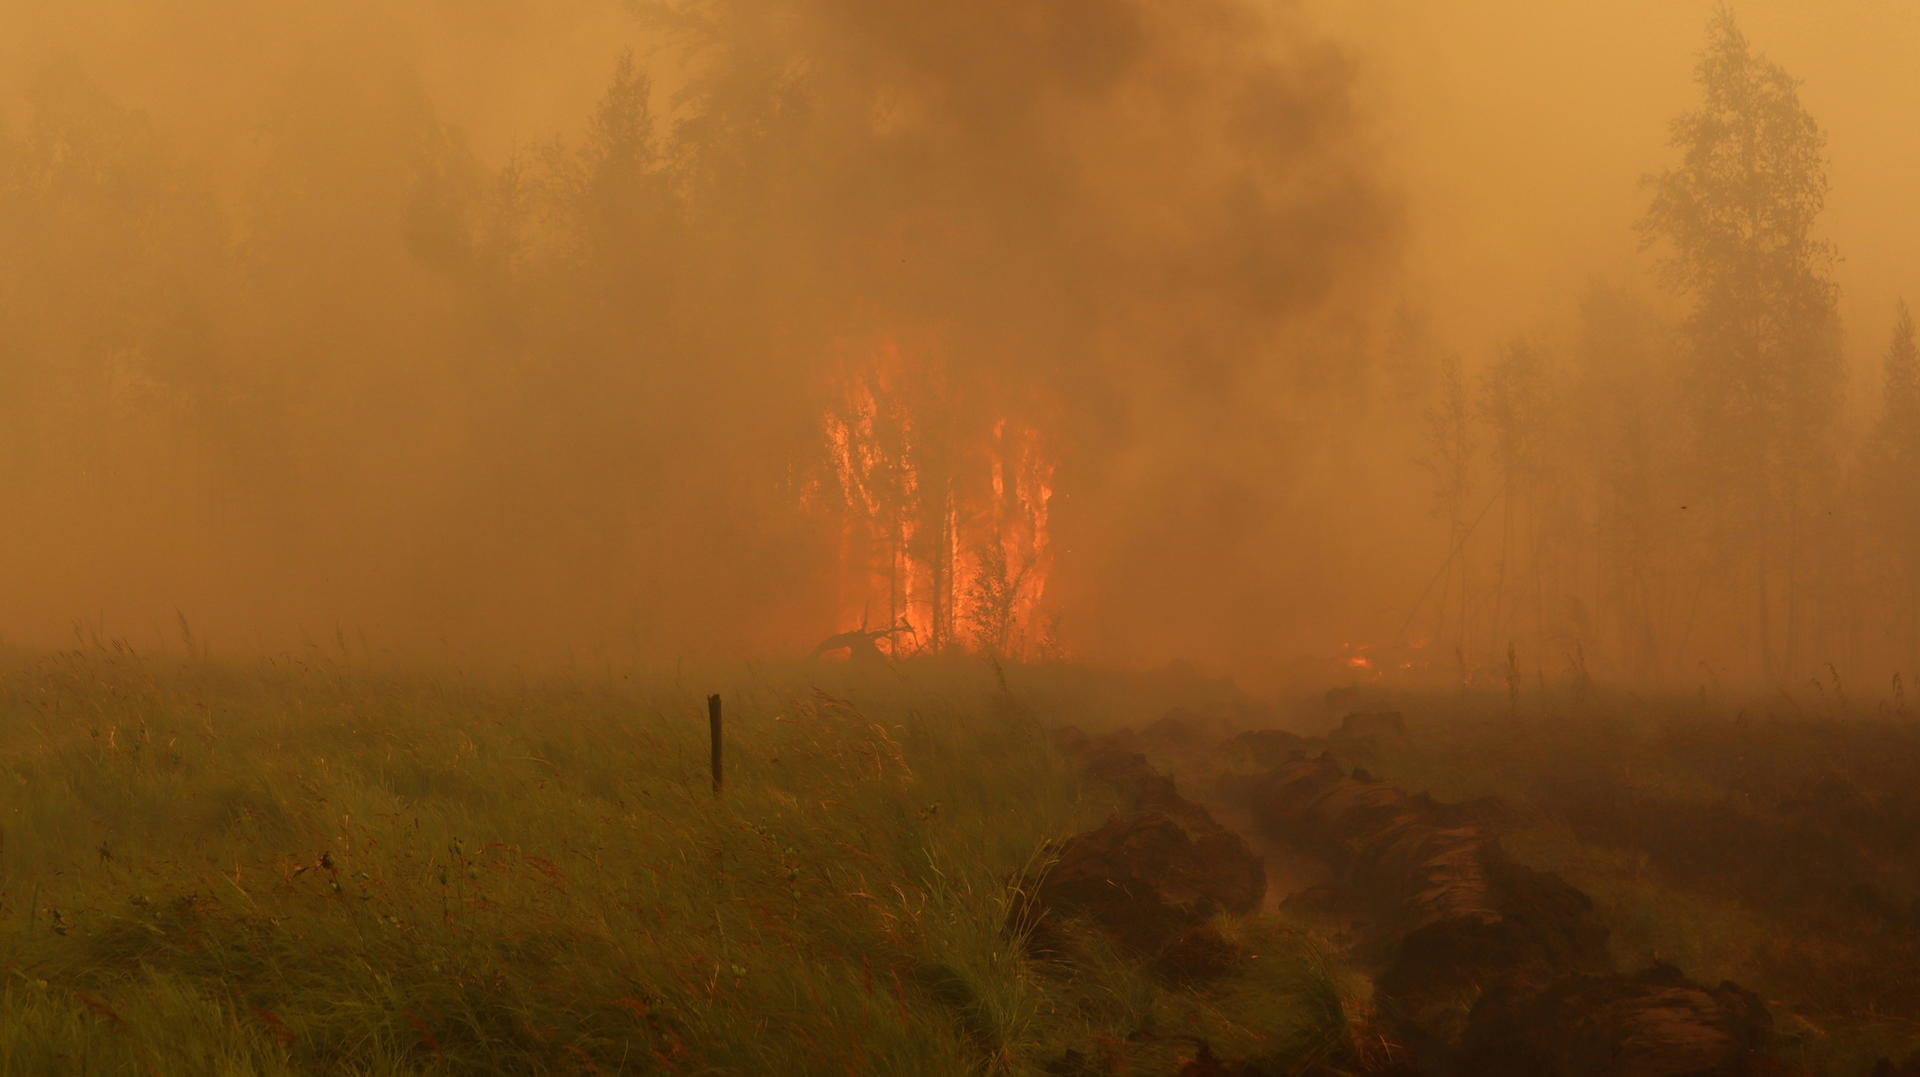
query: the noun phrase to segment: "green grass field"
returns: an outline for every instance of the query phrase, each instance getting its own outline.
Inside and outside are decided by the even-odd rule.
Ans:
[[[96,647],[0,661],[0,1074],[557,1073],[1175,1073],[1203,1041],[1223,1058],[1262,1058],[1274,1073],[1358,1070],[1370,991],[1324,923],[1282,909],[1220,925],[1254,960],[1206,987],[1171,985],[1089,928],[1072,928],[1069,955],[1037,962],[1006,923],[1017,885],[1045,866],[1049,844],[1101,823],[1115,809],[1114,793],[1083,778],[1050,744],[1050,727],[1140,728],[1177,703],[1266,722],[1227,686],[1176,673],[1145,677],[930,661],[859,676],[845,666],[680,671],[660,678],[386,674],[339,655],[239,663],[147,657]],[[1624,965],[1665,958],[1704,980],[1733,977],[1775,1002],[1781,1053],[1815,1073],[1858,1074],[1876,1057],[1920,1046],[1910,928],[1887,900],[1920,884],[1892,865],[1920,803],[1900,782],[1920,753],[1920,735],[1895,721],[1828,718],[1765,724],[1623,704],[1606,716],[1450,696],[1386,700],[1409,712],[1405,739],[1344,749],[1384,778],[1446,798],[1498,795],[1514,812],[1504,840],[1526,862],[1561,873],[1596,899]],[[1156,757],[1201,801],[1232,764],[1205,749]],[[727,702],[727,787],[710,791],[705,693]],[[1300,728],[1338,717],[1304,706],[1285,719]],[[1859,779],[1852,793],[1834,792],[1833,774]]]
[[[1004,926],[1014,885],[1053,840],[1101,821],[1112,805],[1049,749],[1036,707],[1095,706],[1096,689],[1049,682],[1014,697],[980,664],[850,680],[844,668],[721,674],[659,682],[388,676],[319,657],[235,665],[150,659],[98,648],[7,664],[0,693],[0,1073],[460,1073],[464,1072],[961,1073],[1034,1071],[1071,1049],[1150,1072],[1173,1069],[1194,1035],[1227,1047],[1311,1054],[1344,1027],[1333,975],[1312,939],[1274,921],[1233,925],[1263,955],[1246,975],[1202,993],[1165,987],[1091,937],[1071,968],[1035,965]],[[727,790],[710,792],[703,693],[712,688],[727,700]]]

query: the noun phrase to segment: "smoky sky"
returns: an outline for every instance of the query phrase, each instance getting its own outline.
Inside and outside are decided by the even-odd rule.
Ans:
[[[1737,588],[1694,585],[1714,551],[1678,514],[1694,495],[1613,465],[1669,453],[1655,436],[1682,426],[1678,303],[1638,244],[1645,176],[1667,166],[1711,3],[1550,12],[1523,5],[984,0],[960,5],[881,0],[523,0],[291,3],[0,0],[0,633],[36,647],[94,633],[177,650],[183,621],[218,651],[249,654],[344,638],[383,653],[515,661],[797,656],[844,623],[845,541],[824,421],[886,354],[927,475],[975,459],[1001,422],[1038,432],[1053,463],[1047,603],[1066,654],[1132,665],[1180,660],[1259,677],[1303,656],[1440,636],[1461,669],[1501,657],[1524,619],[1538,666],[1655,652],[1681,674],[1735,646],[1743,619]],[[1803,79],[1803,99],[1830,136],[1832,194],[1818,234],[1835,242],[1852,414],[1868,415],[1911,226],[1898,11],[1863,2],[1816,26],[1784,3],[1741,5],[1755,46]],[[1516,385],[1539,413],[1531,492],[1507,498],[1492,436]],[[1622,475],[1631,479],[1639,583],[1610,584]],[[1452,413],[1470,481],[1449,501],[1440,448]]]
[[[1401,218],[1351,101],[1352,58],[1289,11],[1244,3],[709,3],[276,6],[198,0],[163,12],[107,2],[9,12],[19,76],[6,87],[6,426],[8,631],[30,640],[57,638],[75,621],[136,640],[170,636],[178,616],[238,650],[343,630],[397,649],[443,647],[537,657],[595,649],[649,655],[797,652],[836,627],[824,602],[834,524],[801,506],[837,381],[882,339],[901,342],[919,392],[960,437],[1009,415],[1043,428],[1059,461],[1057,603],[1076,650],[1128,660],[1276,647],[1288,591],[1319,574],[1287,522],[1311,463],[1291,458],[1315,412],[1349,397],[1366,374],[1352,348],[1392,272]]]

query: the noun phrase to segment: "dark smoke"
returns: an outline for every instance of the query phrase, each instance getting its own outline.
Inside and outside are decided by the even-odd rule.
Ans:
[[[230,647],[272,646],[344,626],[402,650],[447,646],[544,660],[570,652],[791,654],[831,630],[832,527],[799,494],[823,466],[820,419],[845,371],[881,339],[897,340],[922,374],[916,388],[961,432],[1011,414],[1046,430],[1059,451],[1056,603],[1066,645],[1096,658],[1246,662],[1329,637],[1327,603],[1400,592],[1361,570],[1368,540],[1343,537],[1377,513],[1367,479],[1406,448],[1378,449],[1368,331],[1393,272],[1400,222],[1352,98],[1354,63],[1283,8],[1237,3],[835,1],[641,3],[614,21],[632,53],[598,71],[598,105],[506,156],[467,128],[521,106],[441,77],[468,41],[475,56],[535,50],[584,18],[585,7],[495,3],[384,14],[376,4],[269,25],[226,0],[203,0],[155,21],[114,67],[79,57],[47,63],[9,105],[0,176],[0,428],[6,630],[43,640],[78,618],[139,641],[170,633],[176,608]]]

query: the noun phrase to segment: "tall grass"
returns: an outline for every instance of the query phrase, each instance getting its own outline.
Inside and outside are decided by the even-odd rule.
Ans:
[[[1039,997],[1003,922],[1009,882],[1047,838],[1070,832],[1099,810],[1026,719],[962,682],[829,693],[800,682],[729,692],[729,788],[718,799],[707,789],[705,727],[695,693],[660,685],[498,684],[354,674],[329,665],[176,666],[97,651],[42,662],[0,680],[0,930],[5,944],[0,1069],[10,1073],[559,1070],[964,1073],[1016,1058],[1031,1038]]]
[[[653,681],[543,682],[381,674],[314,657],[241,665],[162,661],[97,647],[0,670],[0,1073],[414,1073],[418,1072],[961,1073],[1029,1071],[1074,1044],[1137,1042],[1152,1017],[1213,1036],[1245,1022],[1234,1007],[1156,985],[1126,958],[1068,971],[1035,967],[1005,928],[1009,894],[1048,842],[1098,822],[1113,806],[1049,749],[1039,720],[984,669],[950,668],[858,679],[832,668]],[[728,785],[722,797],[709,791],[703,693],[713,687],[726,697]],[[1312,970],[1276,941],[1269,980]],[[1300,1034],[1291,1016],[1248,1033],[1256,1040]],[[1286,1008],[1283,983],[1252,1008]]]

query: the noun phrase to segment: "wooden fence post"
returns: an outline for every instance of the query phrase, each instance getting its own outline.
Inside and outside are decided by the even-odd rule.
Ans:
[[[720,694],[710,694],[707,698],[711,745],[711,767],[712,793],[717,796],[721,793],[723,781],[722,740],[722,706]]]

